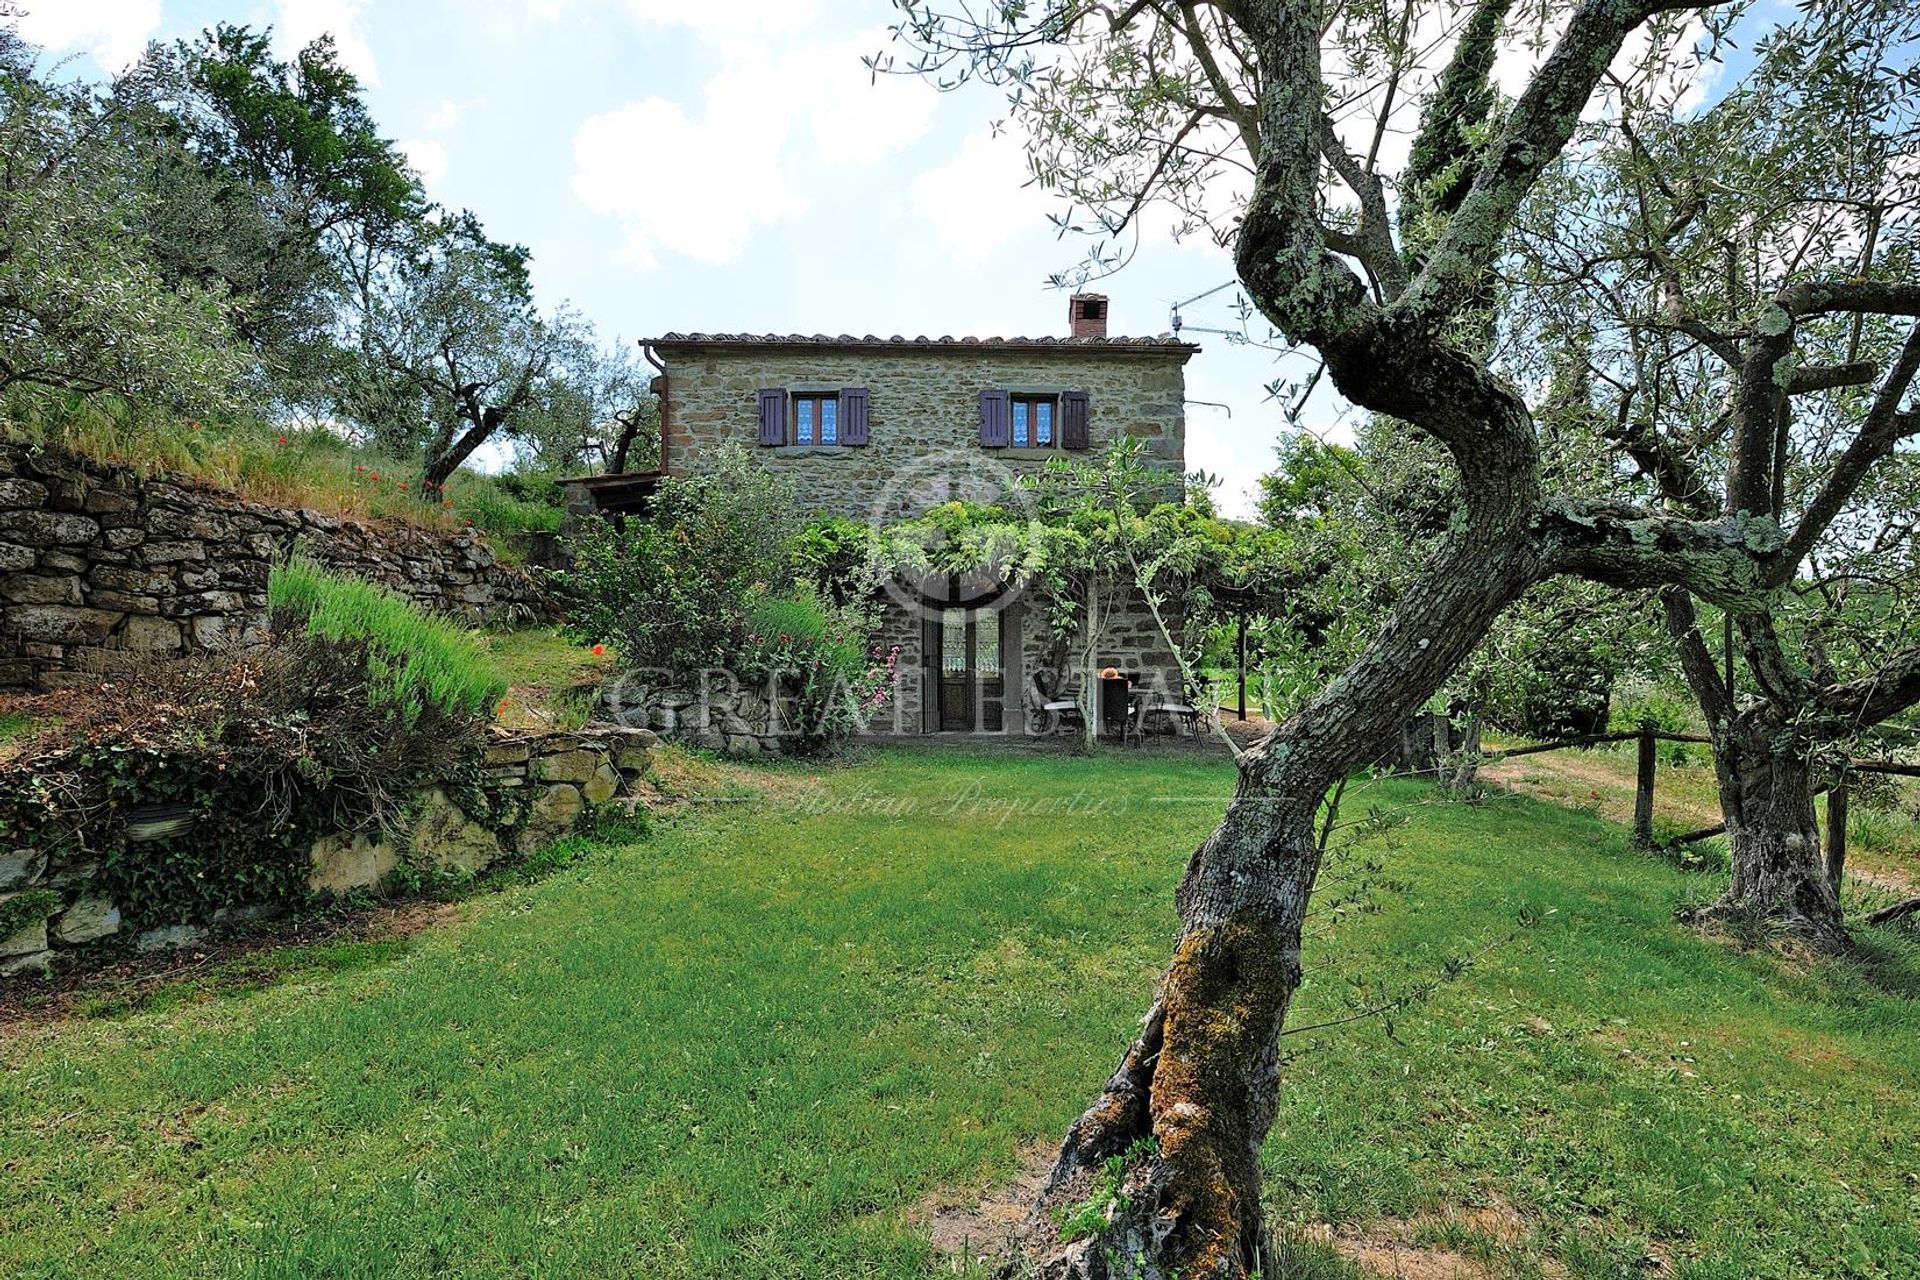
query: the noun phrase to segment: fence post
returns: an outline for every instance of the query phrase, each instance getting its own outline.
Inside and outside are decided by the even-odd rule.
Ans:
[[[1247,621],[1246,614],[1243,609],[1237,616],[1237,624],[1238,718],[1243,724],[1247,721],[1246,656],[1247,652],[1246,641]]]
[[[1639,729],[1636,787],[1633,821],[1632,842],[1638,848],[1651,848],[1653,844],[1653,807],[1657,760],[1657,742],[1653,722],[1643,722]]]
[[[1829,790],[1826,820],[1826,865],[1828,880],[1837,900],[1842,888],[1846,851],[1848,796],[1847,778],[1844,771]]]

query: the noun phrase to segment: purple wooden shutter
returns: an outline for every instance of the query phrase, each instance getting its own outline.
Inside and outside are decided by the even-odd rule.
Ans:
[[[1010,443],[1010,398],[1007,390],[985,390],[980,393],[980,418],[979,441],[983,447],[1007,447]]]
[[[868,420],[869,390],[863,387],[849,387],[841,390],[839,412],[839,442],[846,446],[865,446],[868,442]]]
[[[1090,448],[1089,420],[1089,397],[1085,391],[1067,391],[1060,396],[1061,421],[1060,426],[1062,447],[1072,450],[1085,450]]]
[[[780,446],[786,443],[787,394],[784,388],[765,388],[758,391],[758,443],[763,446]]]

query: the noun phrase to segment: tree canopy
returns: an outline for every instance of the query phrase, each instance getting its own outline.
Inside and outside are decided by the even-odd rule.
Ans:
[[[324,422],[418,462],[435,487],[485,443],[504,440],[549,472],[624,466],[650,458],[651,390],[624,344],[603,342],[574,310],[536,303],[525,248],[492,240],[476,214],[437,207],[367,107],[361,86],[324,35],[286,59],[275,55],[269,31],[222,23],[191,40],[156,46],[108,86],[59,79],[7,21],[1,26],[0,233],[6,248],[0,304],[0,389],[111,396],[128,405]]]

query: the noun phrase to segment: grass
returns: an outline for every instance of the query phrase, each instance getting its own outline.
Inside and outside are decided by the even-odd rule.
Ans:
[[[122,1018],[135,1013],[172,1016],[192,1005],[212,1000],[235,1001],[282,984],[318,980],[363,969],[388,965],[403,957],[413,946],[413,939],[404,937],[331,942],[289,947],[247,956],[221,965],[212,972],[132,993],[107,989],[89,995],[78,1004],[82,1015],[94,1019]]]
[[[285,610],[304,621],[308,634],[339,640],[366,640],[374,654],[371,696],[414,710],[429,705],[457,713],[490,715],[508,685],[491,667],[485,652],[465,630],[423,610],[391,589],[345,574],[334,573],[297,556],[272,570],[268,584],[268,604],[275,611]]]
[[[619,668],[609,646],[599,646],[602,652],[571,642],[560,628],[547,626],[497,630],[485,633],[481,640],[493,668],[508,682],[507,694],[499,708],[495,722],[512,729],[532,730],[571,729],[584,725],[598,701],[599,681]]]
[[[1023,1144],[1055,1138],[1111,1068],[1169,948],[1172,886],[1232,787],[1227,765],[1199,758],[879,752],[845,767],[763,766],[749,774],[757,799],[704,806],[638,842],[614,841],[547,878],[468,903],[462,922],[335,963],[287,962],[237,990],[17,1033],[0,1047],[0,1275],[227,1275],[899,1277],[943,1272],[909,1210],[936,1188],[995,1186],[1014,1173]],[[1670,914],[1702,878],[1627,850],[1622,829],[1593,815],[1517,798],[1445,804],[1419,783],[1371,784],[1349,802],[1405,818],[1368,850],[1403,887],[1309,943],[1312,975],[1291,1021],[1303,1028],[1479,952],[1458,978],[1395,1018],[1288,1038],[1288,1089],[1265,1157],[1273,1206],[1307,1275],[1352,1274],[1318,1240],[1408,1222],[1407,1236],[1498,1259],[1500,1275],[1636,1276],[1656,1256],[1678,1277],[1903,1276],[1919,1270],[1920,1039],[1913,1035],[1920,955],[1898,936],[1868,931],[1861,960],[1813,962],[1740,951],[1684,932]],[[1526,1230],[1496,1247],[1447,1215],[1490,1202],[1512,1207]]]
[[[1873,774],[1856,784],[1856,795],[1848,810],[1849,909],[1858,912],[1910,894],[1920,879],[1920,784],[1910,780]],[[1632,812],[1637,772],[1636,743],[1626,742],[1585,749],[1542,753],[1487,766],[1486,775],[1524,793],[1577,808],[1585,808],[1616,821],[1627,822]],[[1712,761],[1706,746],[1664,743],[1655,780],[1655,836],[1663,841],[1722,822]],[[1707,863],[1723,866],[1727,855],[1725,839],[1714,838],[1691,847]],[[1820,830],[1825,831],[1826,797],[1815,798]]]
[[[22,712],[0,712],[0,745],[26,737],[36,724],[35,717]]]
[[[276,426],[252,420],[183,420],[134,413],[89,399],[72,403],[21,398],[0,425],[0,433],[60,446],[89,457],[125,464],[148,474],[167,472],[191,477],[261,502],[284,507],[301,507],[366,519],[395,519],[448,533],[471,526],[490,536],[495,552],[509,562],[519,557],[518,541],[527,533],[557,531],[563,514],[555,503],[517,498],[500,477],[458,471],[442,492],[422,493],[419,462],[402,460],[352,443],[327,426]]]

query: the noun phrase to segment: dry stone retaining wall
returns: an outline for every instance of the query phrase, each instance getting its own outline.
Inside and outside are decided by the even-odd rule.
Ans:
[[[602,714],[620,724],[689,745],[744,756],[780,753],[786,740],[780,709],[766,697],[766,690],[745,686],[722,669],[693,678],[655,683],[638,674],[622,676],[602,688]]]
[[[428,787],[419,795],[408,830],[397,835],[345,833],[323,836],[311,848],[308,887],[315,894],[375,889],[403,862],[422,870],[476,875],[502,859],[536,852],[573,830],[588,811],[630,795],[647,770],[655,733],[615,726],[541,735],[495,737],[486,748],[477,804],[457,786]],[[89,853],[66,859],[37,848],[0,849],[0,979],[17,974],[46,974],[77,948],[109,941],[128,942],[142,951],[190,945],[204,938],[206,927],[235,923],[266,914],[264,906],[223,910],[212,920],[146,929],[129,939],[118,905],[100,895],[92,885],[98,864]]]
[[[398,522],[370,524],[308,510],[281,509],[170,477],[147,477],[128,467],[103,464],[58,450],[0,442],[0,689],[85,685],[146,655],[177,655],[244,638],[264,620],[267,573],[297,542],[323,564],[391,586],[429,609],[474,621],[510,621],[549,615],[552,607],[532,574],[499,563],[482,536],[471,530],[445,536]]]

